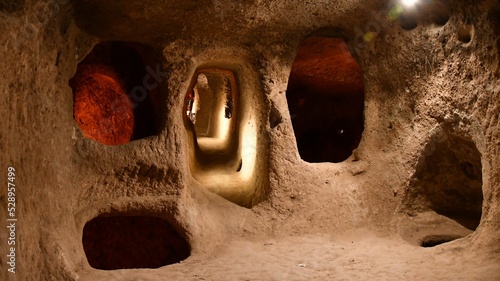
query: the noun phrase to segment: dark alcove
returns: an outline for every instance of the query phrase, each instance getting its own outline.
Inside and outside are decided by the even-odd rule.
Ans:
[[[157,268],[182,261],[190,256],[190,244],[176,230],[168,221],[159,218],[144,216],[100,216],[88,222],[85,226],[83,232],[83,247],[89,263],[93,268],[107,270],[141,268]]]
[[[156,134],[158,129],[159,102],[161,87],[165,74],[159,70],[160,66],[153,55],[155,53],[152,47],[137,43],[112,41],[97,44],[93,49],[78,66],[76,74],[69,82],[73,90],[74,106],[74,118],[86,137],[107,145],[117,145],[144,138]]]
[[[309,37],[302,42],[292,67],[286,94],[294,131],[300,156],[305,161],[313,163],[324,162],[341,162],[347,159],[355,148],[359,145],[364,127],[364,89],[361,70],[349,51],[345,42],[342,38],[317,37]]]

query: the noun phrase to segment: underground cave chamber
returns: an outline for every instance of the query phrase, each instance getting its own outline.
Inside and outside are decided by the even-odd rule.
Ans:
[[[0,139],[3,163],[15,167],[17,196],[16,243],[17,274],[9,273],[7,244],[3,242],[1,280],[127,281],[148,280],[500,280],[500,1],[421,0],[410,10],[399,4],[418,0],[370,1],[194,1],[0,0],[0,22],[3,62]],[[2,212],[8,216],[7,193],[4,187]],[[0,240],[7,242],[10,234],[3,229]],[[10,3],[18,8],[6,12]]]
[[[157,217],[147,216],[129,216],[123,215],[119,216],[101,215],[87,222],[84,227],[82,240],[83,248],[90,266],[96,269],[107,270],[142,268],[157,268],[179,262],[189,257],[191,249],[189,243],[172,224],[165,220]]]
[[[346,160],[359,145],[364,127],[364,88],[361,69],[352,56],[343,38],[321,37],[313,36],[306,39],[301,43],[291,69],[286,95],[294,132],[299,153],[303,160],[310,163],[331,162],[337,163]]]
[[[85,137],[106,145],[118,145],[151,136],[157,133],[159,124],[158,119],[161,110],[159,100],[164,89],[162,78],[155,72],[160,68],[160,64],[154,55],[156,51],[152,47],[139,43],[116,41],[98,43],[92,50],[78,65],[76,73],[69,83],[73,90],[74,112],[74,119],[82,131]]]

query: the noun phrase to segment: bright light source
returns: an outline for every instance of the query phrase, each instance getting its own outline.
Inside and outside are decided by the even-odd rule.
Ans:
[[[415,5],[418,1],[419,0],[401,0],[402,5],[403,5],[407,7],[411,7]]]

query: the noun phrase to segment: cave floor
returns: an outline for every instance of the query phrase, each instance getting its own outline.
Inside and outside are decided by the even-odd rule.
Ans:
[[[316,235],[280,237],[256,241],[242,240],[233,240],[213,254],[194,254],[183,262],[158,269],[126,270],[105,271],[93,270],[84,275],[80,274],[81,280],[98,280],[102,278],[109,280],[206,280],[360,280],[500,280],[500,255],[473,252],[460,246],[463,241],[458,240],[430,248],[425,248],[411,245],[397,236],[385,236],[363,231],[359,231],[338,237],[323,234]]]

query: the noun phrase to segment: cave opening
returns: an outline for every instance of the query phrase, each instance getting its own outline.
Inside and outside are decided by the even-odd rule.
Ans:
[[[262,170],[265,157],[258,157],[263,152],[258,149],[263,146],[258,143],[259,133],[257,123],[259,119],[258,112],[260,101],[254,98],[250,81],[252,75],[239,65],[232,65],[230,69],[222,68],[200,68],[194,73],[184,99],[182,115],[188,138],[189,160],[191,175],[208,190],[238,205],[250,208],[263,200],[266,195],[265,180],[262,176],[266,172]]]
[[[300,46],[291,70],[286,96],[299,153],[303,160],[310,163],[331,162],[338,163],[346,160],[359,145],[364,128],[364,88],[361,68],[352,56],[344,39],[340,38],[314,36],[305,39]]]
[[[216,169],[222,166],[233,171],[237,171],[237,164],[239,141],[239,134],[237,128],[238,113],[237,112],[237,85],[234,75],[231,71],[220,69],[204,69],[197,72],[194,77],[192,84],[185,98],[184,105],[185,110],[184,117],[188,129],[194,134],[196,161],[207,169]]]
[[[190,256],[190,246],[187,240],[176,230],[174,226],[165,220],[156,217],[144,216],[103,216],[105,215],[94,218],[84,225],[82,243],[89,265],[95,269],[108,270],[142,268],[156,268],[180,262],[184,260]]]
[[[455,221],[467,229],[474,231],[481,222],[483,201],[481,155],[472,139],[454,134],[442,132],[434,136],[425,148],[423,156],[417,165],[417,169],[411,181],[409,191],[406,197],[406,203],[409,210],[424,211],[431,211]]]
[[[68,82],[73,90],[74,112],[74,119],[81,129],[85,137],[107,145],[118,145],[155,135],[158,131],[159,123],[157,119],[160,114],[160,98],[163,85],[164,74],[161,70],[153,48],[147,45],[132,42],[111,41],[98,43],[92,50],[78,65],[76,73]]]
[[[201,71],[197,74],[195,83],[186,97],[185,105],[186,109],[186,115],[193,125],[196,136],[199,143],[211,141],[212,143],[227,142],[234,128],[233,116],[234,112],[234,103],[236,86],[234,82],[234,76],[227,71],[210,69]]]

